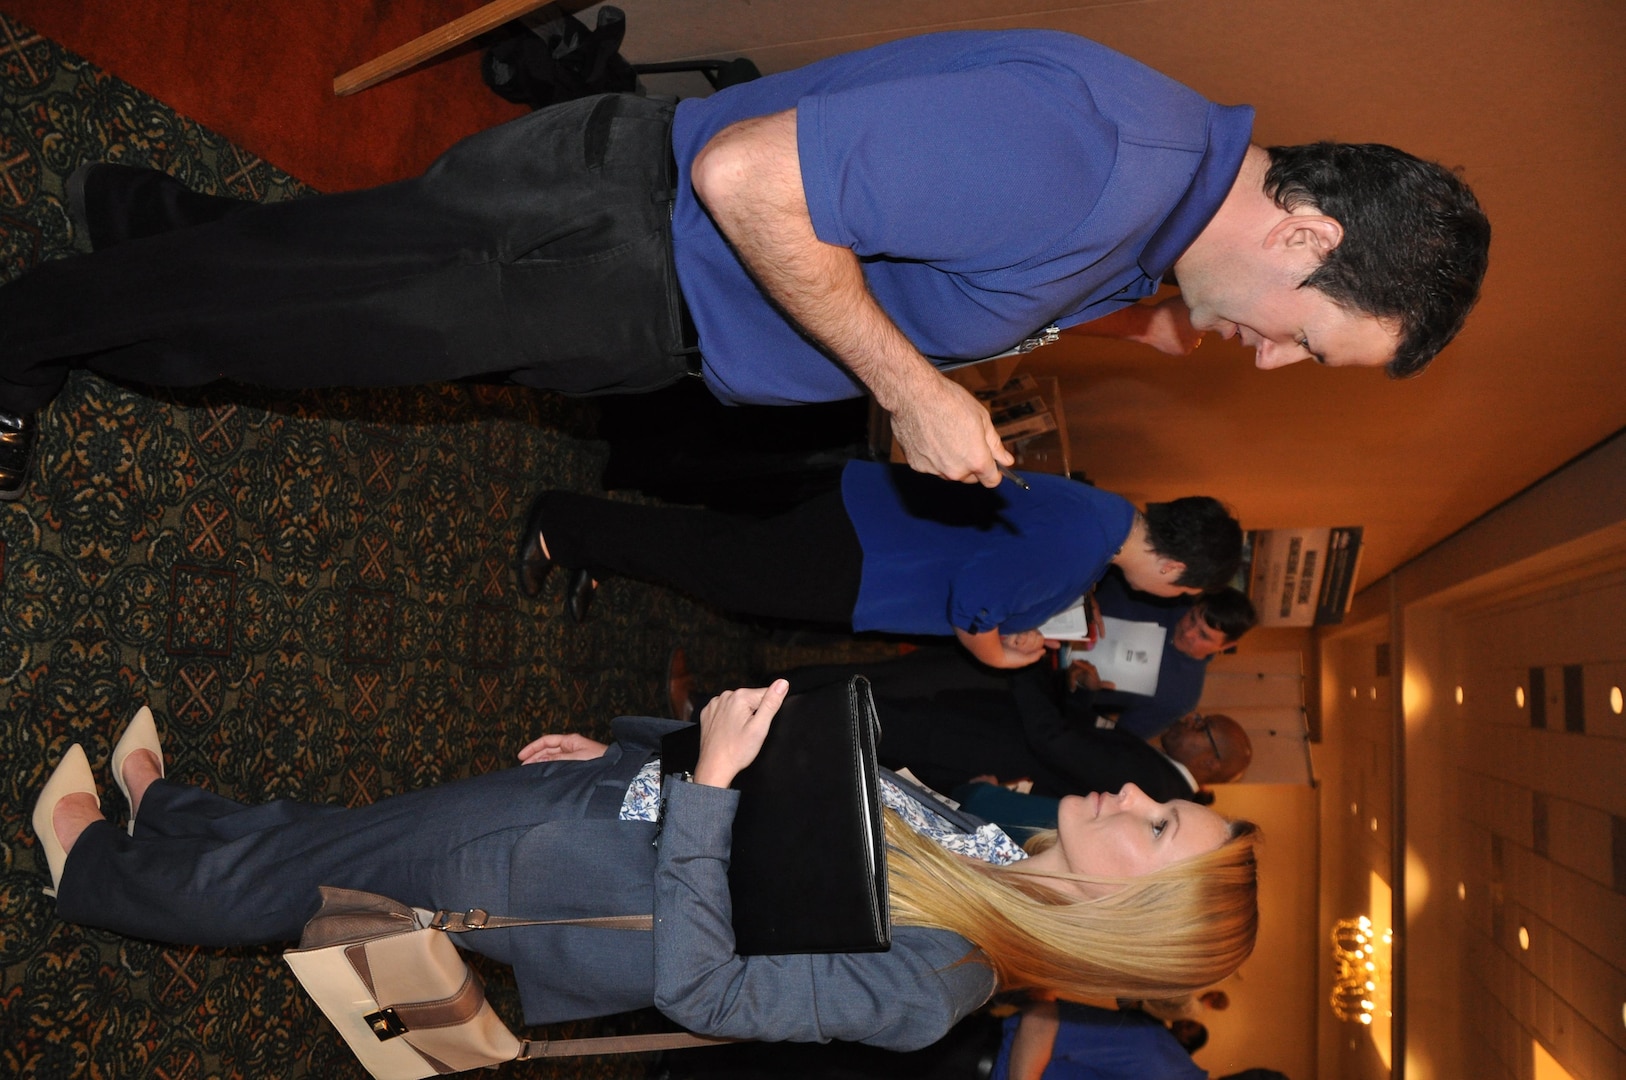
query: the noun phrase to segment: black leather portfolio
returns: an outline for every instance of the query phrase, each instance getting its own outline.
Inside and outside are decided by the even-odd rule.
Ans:
[[[877,757],[880,730],[867,680],[859,677],[785,700],[756,759],[731,785],[741,793],[733,832],[729,876],[737,954],[750,955],[879,951],[889,948],[890,932]],[[699,724],[668,734],[662,741],[663,773],[692,772],[699,753]]]

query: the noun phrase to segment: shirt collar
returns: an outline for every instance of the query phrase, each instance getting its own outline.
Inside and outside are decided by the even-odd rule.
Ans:
[[[1210,105],[1209,143],[1191,183],[1175,208],[1145,246],[1138,262],[1142,270],[1153,282],[1160,280],[1212,219],[1234,184],[1250,141],[1254,110],[1249,106],[1226,106]]]
[[[1192,773],[1183,763],[1158,750],[1157,752],[1163,756],[1174,768],[1178,770],[1184,779],[1190,786],[1194,794],[1201,786]]]

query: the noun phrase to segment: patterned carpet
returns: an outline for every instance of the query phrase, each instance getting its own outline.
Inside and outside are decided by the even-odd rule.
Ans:
[[[364,1075],[280,962],[278,950],[169,948],[58,922],[27,817],[46,774],[73,741],[83,743],[104,784],[112,740],[138,704],[150,703],[165,735],[171,775],[249,800],[288,796],[352,804],[507,765],[518,745],[538,732],[573,727],[603,734],[615,714],[665,712],[664,675],[669,649],[686,643],[692,665],[721,683],[782,662],[754,631],[656,588],[618,581],[604,587],[589,625],[576,628],[561,612],[562,573],[537,603],[517,595],[508,567],[530,490],[540,485],[595,491],[606,448],[592,438],[597,406],[517,389],[448,385],[394,392],[269,393],[226,387],[183,393],[145,393],[78,372],[45,414],[33,485],[23,501],[0,504],[0,844],[0,1075],[50,1078],[357,1077]],[[8,280],[40,260],[70,255],[75,241],[62,199],[64,177],[82,161],[104,159],[164,167],[198,189],[266,200],[299,195],[300,184],[20,26],[0,17],[0,273]],[[643,1076],[641,1060],[524,1066],[523,1076]],[[506,971],[488,970],[495,1000],[512,1023],[519,1013]],[[627,1021],[574,1025],[571,1035],[650,1025],[646,1013]],[[104,808],[122,814],[117,790],[106,790]]]

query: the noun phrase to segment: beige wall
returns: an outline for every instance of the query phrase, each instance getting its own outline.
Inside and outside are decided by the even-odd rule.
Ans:
[[[1251,1067],[1280,1069],[1296,1080],[1314,1075],[1316,1059],[1314,1014],[1316,1010],[1316,882],[1313,870],[1318,861],[1317,790],[1301,785],[1235,783],[1216,786],[1216,810],[1229,817],[1251,819],[1261,826],[1267,841],[1260,855],[1260,934],[1254,955],[1234,977],[1219,985],[1233,998],[1231,1008],[1222,1014],[1199,1014],[1210,1029],[1210,1044],[1195,1056],[1196,1062],[1217,1076]]]
[[[1406,1075],[1416,1080],[1459,1077],[1533,1080],[1533,1043],[1538,1041],[1576,1078],[1595,1080],[1626,1076],[1626,721],[1609,708],[1609,688],[1626,683],[1626,436],[1574,463],[1358,596],[1352,624],[1322,636],[1322,698],[1326,724],[1321,871],[1323,928],[1362,899],[1356,873],[1375,870],[1393,880],[1392,844],[1404,844]],[[1321,1076],[1380,1077],[1387,1073],[1353,1031],[1322,1013]],[[1388,759],[1396,730],[1404,730],[1406,823],[1401,831],[1384,811],[1391,801]],[[1373,677],[1374,646],[1386,640],[1398,649],[1398,683]],[[1360,805],[1358,816],[1337,812],[1346,802]],[[1518,943],[1520,926],[1530,933],[1528,950]],[[1537,699],[1533,670],[1546,689]]]

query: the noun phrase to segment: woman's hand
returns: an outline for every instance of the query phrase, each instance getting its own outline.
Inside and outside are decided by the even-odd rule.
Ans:
[[[694,772],[694,782],[708,786],[728,787],[739,772],[754,761],[768,732],[771,721],[788,693],[788,681],[779,678],[766,688],[745,688],[724,692],[705,706],[700,715],[701,732],[698,759]]]
[[[607,745],[577,733],[545,734],[524,746],[517,754],[521,764],[531,764],[551,761],[570,760],[591,760],[602,756],[608,749]]]

